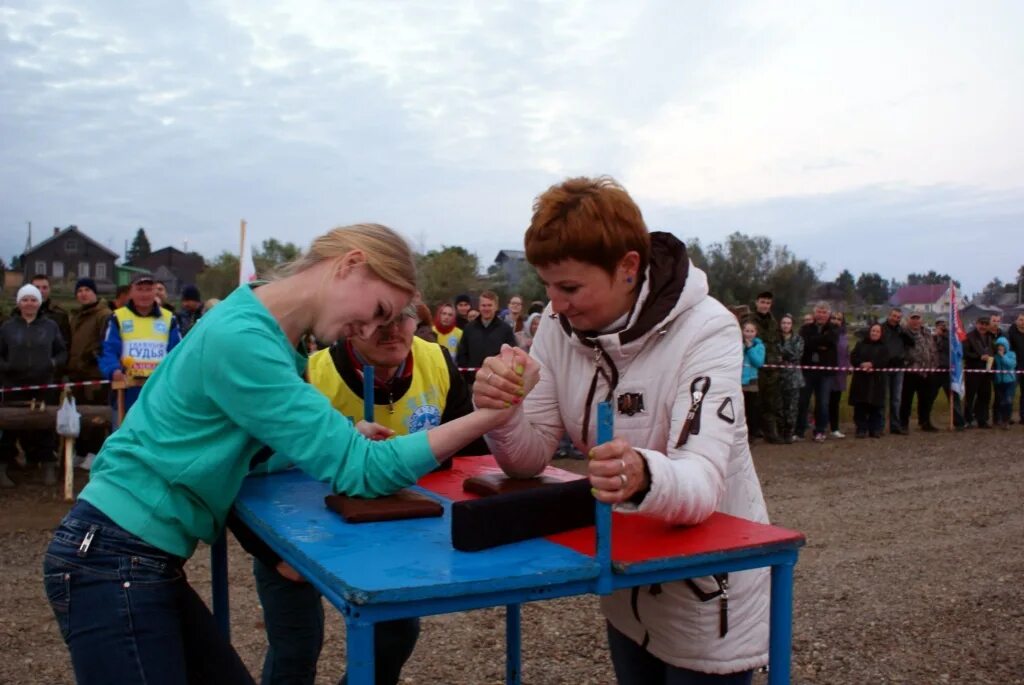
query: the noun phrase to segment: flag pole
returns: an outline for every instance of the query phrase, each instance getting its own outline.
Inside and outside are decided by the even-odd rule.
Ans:
[[[243,267],[243,256],[246,240],[246,222],[243,218],[240,222],[240,238],[239,261],[239,283],[242,283]]]
[[[956,334],[955,329],[955,316],[956,296],[955,287],[952,279],[950,279],[949,286],[949,302],[950,308],[948,316],[947,328],[948,328],[947,338],[949,378],[950,391],[948,395],[949,411],[949,431],[955,430],[954,411],[954,403],[955,393],[952,386],[953,362],[953,346],[948,342],[951,336]]]

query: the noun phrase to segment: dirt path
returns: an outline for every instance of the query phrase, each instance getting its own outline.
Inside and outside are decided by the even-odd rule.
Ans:
[[[793,668],[795,683],[838,685],[873,683],[1004,685],[1024,682],[1024,429],[1016,425],[1011,430],[831,441],[821,445],[755,446],[755,457],[774,522],[806,532],[809,542],[797,566]],[[0,492],[0,571],[4,579],[0,608],[0,683],[72,683],[68,658],[41,590],[41,553],[66,506],[31,474],[18,490]],[[539,684],[605,684],[613,681],[604,646],[603,625],[594,598],[585,597],[524,606],[524,682]],[[404,673],[404,683],[503,683],[504,620],[502,611],[488,610],[425,619],[421,640]],[[231,563],[233,638],[251,671],[259,671],[265,639],[246,554],[232,544]],[[318,683],[334,683],[344,664],[344,643],[339,619],[331,621]],[[189,566],[189,575],[201,592],[209,594],[209,554],[202,548]],[[582,462],[565,462],[562,467],[578,469]]]

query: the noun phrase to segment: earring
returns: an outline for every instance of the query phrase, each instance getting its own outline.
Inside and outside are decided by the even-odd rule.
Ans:
[[[631,284],[633,281],[633,277],[631,276],[627,276],[626,281],[627,283]]]

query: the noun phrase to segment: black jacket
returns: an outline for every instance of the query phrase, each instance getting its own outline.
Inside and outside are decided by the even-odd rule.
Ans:
[[[878,407],[885,407],[887,381],[885,373],[874,373],[854,370],[850,384],[848,401],[850,405],[866,404]],[[870,361],[874,368],[885,368],[889,359],[890,351],[884,339],[876,342],[861,340],[850,354],[851,366],[856,367],[865,362]]]
[[[984,355],[992,356],[994,353],[994,337],[987,332],[982,334],[976,327],[969,332],[963,345],[964,365],[966,369],[984,369],[987,363],[980,358]]]
[[[933,335],[937,356],[937,368],[949,369],[949,356],[950,352],[949,341],[949,334],[942,335],[938,334]]]
[[[892,368],[904,368],[907,364],[907,351],[909,347],[913,347],[914,343],[913,339],[901,325],[892,326],[887,322],[882,324],[883,335],[882,339],[889,353],[887,367]]]
[[[1019,370],[1024,370],[1024,333],[1018,330],[1015,324],[1011,323],[1006,336],[1008,340],[1010,348],[1016,355],[1017,360],[1016,367]]]
[[[39,315],[29,324],[19,313],[4,322],[0,327],[0,371],[4,385],[44,384],[52,382],[56,369],[67,362],[67,349],[57,323],[49,318]]]
[[[838,362],[838,352],[837,348],[839,336],[839,327],[828,321],[822,327],[813,322],[803,325],[798,332],[805,344],[803,356],[801,360],[801,364],[836,366]]]
[[[484,326],[480,318],[470,322],[463,328],[463,335],[458,348],[456,362],[460,368],[472,367],[476,368],[480,367],[485,358],[497,355],[500,351],[502,344],[507,344],[514,347],[517,345],[512,328],[496,316],[489,325]]]
[[[51,299],[46,299],[39,308],[37,316],[41,318],[48,318],[54,321],[57,325],[64,342],[65,348],[70,347],[71,339],[71,334],[70,319],[68,313],[60,305],[53,304]],[[12,313],[12,319],[20,315],[20,311],[16,306]]]

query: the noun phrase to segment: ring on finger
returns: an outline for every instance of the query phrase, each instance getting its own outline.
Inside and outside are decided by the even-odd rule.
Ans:
[[[627,485],[628,481],[627,476],[625,473],[621,473],[620,472],[619,477],[621,480],[621,488],[619,489],[624,489]]]

